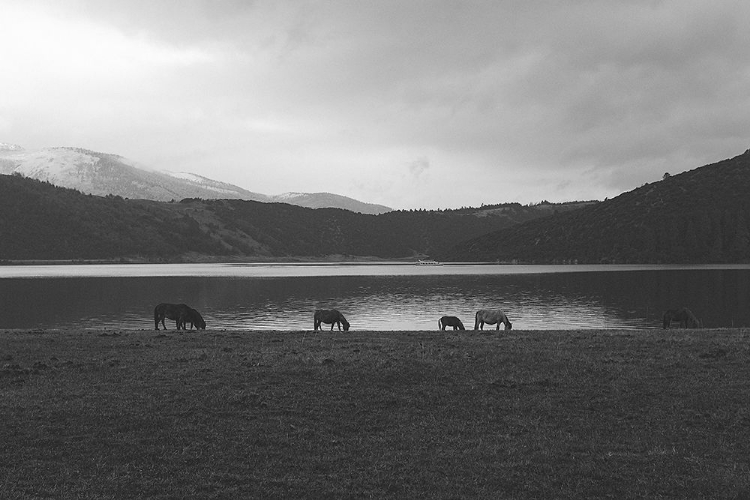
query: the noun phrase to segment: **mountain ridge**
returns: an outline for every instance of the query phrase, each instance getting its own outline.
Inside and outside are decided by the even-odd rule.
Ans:
[[[246,200],[185,198],[179,202],[161,202],[110,195],[101,197],[18,175],[0,175],[0,260],[11,261],[47,260],[119,260],[129,262],[160,262],[377,259],[418,259],[443,251],[456,242],[527,220],[546,215],[549,211],[513,203],[500,212],[495,206],[486,215],[483,208],[437,211],[393,211],[378,215],[362,214],[338,208],[313,209],[282,203],[266,203]]]
[[[673,175],[665,174],[662,180],[646,184],[613,198],[578,210],[530,221],[461,242],[440,257],[445,260],[485,261],[523,263],[650,263],[658,264],[737,263],[750,262],[750,191],[750,150],[738,156]]]
[[[147,199],[155,201],[178,201],[183,198],[238,199],[266,202],[281,202],[314,208],[326,207],[339,208],[361,213],[376,214],[390,211],[391,207],[363,202],[346,196],[327,193],[296,193],[292,197],[287,193],[280,195],[269,195],[253,192],[237,186],[193,173],[155,170],[116,154],[102,153],[81,148],[67,147],[57,147],[28,150],[15,144],[0,143],[0,174],[17,173],[27,177],[49,182],[57,186],[76,189],[87,194],[102,196],[111,195],[137,199]]]

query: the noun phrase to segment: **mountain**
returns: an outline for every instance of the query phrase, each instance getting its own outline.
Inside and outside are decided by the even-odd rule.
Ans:
[[[393,210],[386,206],[361,202],[357,200],[343,196],[329,193],[295,193],[291,192],[278,195],[270,196],[270,201],[295,205],[310,208],[340,208],[364,214],[381,214]]]
[[[609,200],[576,210],[538,219],[474,238],[460,243],[439,257],[445,260],[535,263],[743,263],[750,261],[750,149],[742,155],[675,175],[665,174],[663,180],[645,185]]]
[[[383,259],[417,259],[445,252],[455,243],[535,218],[548,216],[550,207],[522,206],[518,203],[470,209],[435,211],[393,211],[377,215],[362,214],[335,208],[311,209],[283,203],[267,203],[235,199],[208,199],[186,198],[178,202],[161,202],[110,195],[101,197],[16,175],[0,175],[0,260],[41,260],[98,259],[149,262],[180,261],[218,261],[336,259],[378,258]],[[561,210],[575,210],[576,204],[560,206]]]
[[[391,211],[389,207],[364,203],[347,197],[325,193],[290,193],[274,196],[252,192],[231,184],[225,183],[194,174],[181,172],[158,171],[146,168],[119,155],[101,153],[78,148],[58,147],[30,151],[16,145],[0,143],[0,174],[16,173],[27,177],[49,182],[55,185],[79,190],[84,193],[102,196],[112,195],[135,199],[145,199],[157,201],[180,200],[186,198],[221,199],[239,199],[266,202],[282,202],[309,207],[328,207],[341,208],[362,213],[380,213]]]

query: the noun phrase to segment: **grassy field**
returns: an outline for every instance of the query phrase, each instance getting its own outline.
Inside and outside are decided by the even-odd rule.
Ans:
[[[594,498],[747,498],[750,494],[750,330],[616,330],[484,332],[360,332],[341,334],[302,332],[0,331],[0,498]]]

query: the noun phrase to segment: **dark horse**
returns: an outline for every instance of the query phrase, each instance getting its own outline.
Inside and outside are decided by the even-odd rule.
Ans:
[[[340,332],[343,324],[343,331],[349,331],[350,325],[342,313],[335,309],[333,310],[316,310],[314,314],[314,330],[317,331],[321,327],[321,323],[331,324],[331,332],[336,324]]]
[[[483,329],[484,324],[497,324],[496,330],[499,330],[500,323],[504,323],[504,330],[508,331],[512,329],[512,324],[507,317],[505,313],[499,310],[487,310],[483,309],[478,311],[475,316],[475,323],[474,330]]]
[[[191,325],[190,329],[192,329],[194,325],[196,329],[205,329],[206,325],[205,321],[201,315],[197,310],[190,308],[190,311],[185,315],[180,317],[180,321],[184,329],[187,329],[187,323],[189,322]]]
[[[457,330],[466,330],[463,324],[458,317],[454,316],[444,316],[439,319],[438,323],[438,327],[442,330],[446,330],[446,326],[452,326],[454,331]]]
[[[205,321],[199,313],[185,304],[175,304],[161,303],[154,308],[154,315],[155,329],[158,330],[160,321],[165,330],[167,329],[165,323],[165,318],[176,320],[176,329],[187,329],[186,325],[189,321],[191,324],[191,330],[194,325],[197,329],[205,329],[206,325]]]
[[[672,309],[666,310],[663,315],[663,329],[668,329],[673,321],[678,321],[680,328],[699,328],[702,326],[700,322],[690,310],[684,307],[678,310]]]

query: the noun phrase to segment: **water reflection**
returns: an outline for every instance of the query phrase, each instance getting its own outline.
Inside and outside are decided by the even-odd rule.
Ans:
[[[0,278],[0,302],[3,306],[0,328],[103,328],[153,329],[153,307],[160,302],[187,303],[201,311],[211,329],[311,330],[313,325],[312,312],[317,308],[338,308],[347,316],[354,330],[436,330],[438,317],[446,314],[459,316],[468,328],[473,328],[473,314],[478,308],[497,307],[506,311],[516,329],[659,328],[662,310],[686,305],[710,327],[750,325],[747,308],[750,270],[742,268],[724,269],[645,269],[641,270],[486,274],[449,272],[383,273],[384,268],[365,274],[366,266],[359,266],[357,275],[350,272],[290,276],[242,275],[236,276],[108,276],[25,278]]]

